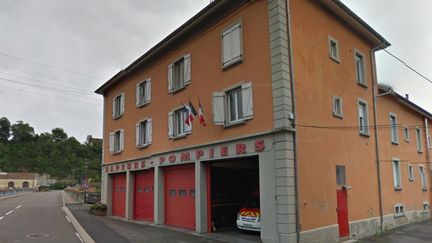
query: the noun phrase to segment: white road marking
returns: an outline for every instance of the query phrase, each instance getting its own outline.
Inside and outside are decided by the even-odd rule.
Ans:
[[[5,217],[1,216],[3,217],[0,217],[0,221],[1,220]]]
[[[80,235],[76,232],[75,234],[81,242],[82,243],[84,242]]]
[[[12,213],[14,210],[12,210],[10,211],[5,214],[6,216]]]
[[[68,222],[71,223],[70,218],[69,220],[68,216],[65,216]]]
[[[22,207],[22,205],[18,205],[15,209],[20,209],[18,208]]]

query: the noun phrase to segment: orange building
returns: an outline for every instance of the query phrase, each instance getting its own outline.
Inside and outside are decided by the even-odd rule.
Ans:
[[[96,92],[104,96],[102,199],[108,205],[108,214],[132,220],[144,220],[155,224],[176,226],[202,233],[216,233],[223,229],[240,228],[259,231],[262,242],[335,242],[344,237],[358,238],[374,234],[386,222],[386,228],[399,225],[403,220],[385,221],[398,204],[405,204],[407,214],[397,214],[412,221],[425,217],[408,217],[408,211],[417,210],[428,201],[428,191],[416,192],[414,186],[396,192],[386,183],[393,178],[383,160],[393,158],[428,161],[429,147],[424,144],[422,156],[400,151],[401,145],[389,154],[390,149],[381,144],[386,136],[375,136],[374,125],[385,121],[381,114],[386,112],[374,104],[389,97],[377,98],[378,91],[375,73],[374,52],[387,47],[388,42],[338,0],[306,1],[302,0],[282,1],[219,0],[213,2],[122,71],[103,84]],[[408,125],[427,114],[409,106],[401,112],[397,102],[393,102],[395,114],[405,117]],[[429,167],[425,162],[423,169],[425,180],[428,184]],[[247,217],[239,211],[249,207],[254,217]],[[420,183],[420,176],[416,176],[412,185]],[[424,133],[422,143],[430,135]]]

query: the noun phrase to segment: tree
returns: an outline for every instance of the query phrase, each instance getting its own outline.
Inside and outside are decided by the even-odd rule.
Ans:
[[[34,130],[35,129],[28,124],[29,123],[25,123],[22,121],[17,121],[17,123],[13,124],[11,128],[12,134],[12,141],[17,142],[27,142],[32,141],[35,135]]]
[[[3,118],[0,118],[0,142],[7,142],[10,137],[11,127],[10,121],[5,117],[1,117]]]
[[[53,128],[51,132],[52,134],[53,140],[56,142],[65,141],[68,137],[68,136],[64,131],[62,128],[54,128],[54,130]]]

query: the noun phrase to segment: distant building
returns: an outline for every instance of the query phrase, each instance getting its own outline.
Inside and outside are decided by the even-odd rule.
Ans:
[[[86,143],[90,145],[100,145],[101,147],[103,140],[99,138],[93,138],[90,134],[88,137],[87,135]]]
[[[0,174],[0,189],[7,189],[11,188],[18,189],[31,189],[35,188],[39,186],[38,179],[37,180],[38,176],[36,173],[13,173],[15,172],[9,173],[5,172]]]

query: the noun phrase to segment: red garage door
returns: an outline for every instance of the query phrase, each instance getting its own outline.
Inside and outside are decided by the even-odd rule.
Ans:
[[[166,188],[165,192],[166,208],[166,224],[186,228],[195,229],[195,181],[194,166],[182,166],[180,167],[169,167],[165,169]]]
[[[126,175],[127,174],[124,173],[120,174],[116,174],[112,176],[113,181],[112,198],[112,215],[122,217],[126,216],[125,215],[125,210],[126,188]]]
[[[154,170],[154,169],[136,172],[135,177],[135,183],[134,194],[135,192],[134,201],[134,218],[138,220],[154,221]]]

